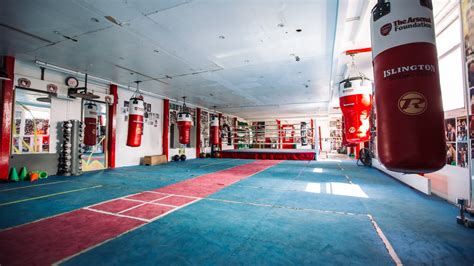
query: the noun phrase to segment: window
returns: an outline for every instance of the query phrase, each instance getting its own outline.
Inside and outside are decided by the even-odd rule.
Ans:
[[[51,101],[48,93],[39,92],[31,90],[16,88],[15,93],[14,118],[12,125],[12,133],[13,137],[12,146],[12,154],[38,153],[49,153],[50,149],[50,119]]]
[[[443,100],[443,107],[445,111],[447,111],[465,107],[464,92],[463,65],[461,50],[461,26],[458,8],[452,8],[448,5],[442,10],[441,10],[437,17],[441,17],[441,21],[437,21],[437,37],[436,37],[439,62],[441,87]]]

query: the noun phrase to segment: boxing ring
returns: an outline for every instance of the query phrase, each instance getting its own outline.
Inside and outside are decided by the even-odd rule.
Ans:
[[[317,156],[317,151],[312,149],[256,149],[234,149],[230,150],[225,150],[220,152],[221,158],[242,159],[248,159],[271,160],[316,160]]]

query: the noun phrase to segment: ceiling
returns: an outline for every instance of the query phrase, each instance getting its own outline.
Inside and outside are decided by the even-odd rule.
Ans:
[[[249,119],[312,117],[334,112],[333,104],[338,95],[334,85],[343,78],[346,70],[347,58],[342,52],[346,49],[359,48],[371,45],[368,35],[368,13],[376,0],[138,0],[43,0],[39,2],[34,0],[3,0],[0,12],[0,54],[7,54],[23,60],[40,60],[48,63],[83,72],[121,84],[129,84],[137,79],[143,81],[140,86],[144,90],[174,99],[188,96],[187,101],[193,104],[218,110]],[[370,68],[370,53],[358,59],[363,68]]]

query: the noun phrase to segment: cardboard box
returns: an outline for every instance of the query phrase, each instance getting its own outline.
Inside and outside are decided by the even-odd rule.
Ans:
[[[157,165],[167,163],[167,160],[165,155],[154,155],[152,156],[145,156],[143,161],[144,163],[144,165]]]

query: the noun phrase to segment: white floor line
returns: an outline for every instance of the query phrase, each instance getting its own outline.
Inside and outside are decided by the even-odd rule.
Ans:
[[[56,182],[45,183],[43,184],[29,185],[25,186],[12,188],[0,190],[0,192],[3,192],[17,190],[31,188],[42,186],[44,186],[56,184],[70,182],[72,181],[58,181]]]
[[[119,198],[119,199],[127,201],[136,202],[145,203],[146,201],[141,200],[131,199],[124,197],[123,198]]]
[[[121,211],[117,213],[120,214],[124,213],[130,210],[132,210],[136,208],[140,207],[146,204],[147,204],[147,202],[143,202],[143,203],[137,205]]]
[[[85,190],[97,188],[102,187],[102,185],[96,185],[98,186],[88,187],[59,192],[45,195],[34,197],[23,199],[18,200],[9,202],[1,203],[0,202],[0,207],[2,206],[6,206],[19,203],[35,200],[47,198],[56,196],[61,195],[77,192]]]
[[[81,209],[86,210],[103,214],[119,217],[123,218],[127,218],[142,221],[148,223],[150,220],[142,218],[131,216],[115,213],[113,213],[105,211],[94,209],[86,207]]]
[[[237,204],[241,204],[254,206],[267,207],[278,208],[294,210],[298,210],[327,213],[343,215],[354,216],[366,216],[367,214],[338,211],[327,210],[315,209],[306,208],[292,207],[280,205],[262,204],[258,203],[244,202],[229,200],[220,199],[212,198],[204,198],[205,200],[214,201]]]
[[[353,182],[352,182],[350,177],[347,175],[345,175],[346,178],[350,184],[353,184]]]
[[[392,246],[372,216],[373,215],[368,214],[367,215],[376,231],[379,237],[380,237],[384,244],[389,254],[396,265],[403,265],[403,264]]]

